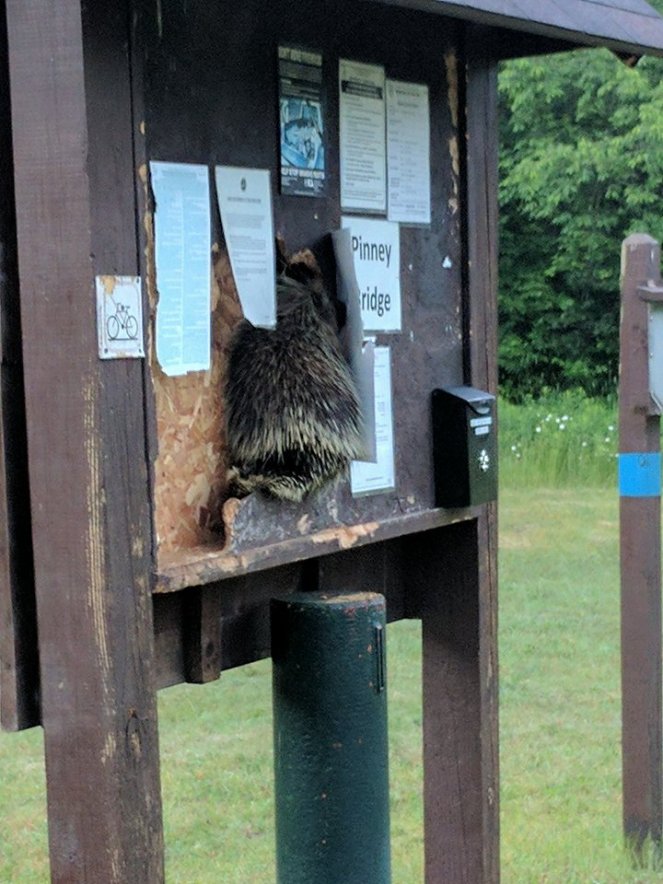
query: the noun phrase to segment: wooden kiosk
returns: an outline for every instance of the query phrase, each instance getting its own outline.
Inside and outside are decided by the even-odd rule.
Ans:
[[[0,99],[7,124],[0,134],[0,306],[2,325],[2,423],[0,469],[0,713],[8,730],[42,725],[45,735],[51,868],[53,881],[160,882],[164,877],[156,690],[183,681],[208,682],[225,670],[269,655],[269,598],[295,589],[372,590],[386,595],[389,619],[423,619],[426,881],[431,882],[495,882],[499,879],[495,504],[449,510],[434,506],[430,398],[435,387],[466,384],[496,392],[497,184],[496,68],[501,58],[603,44],[626,58],[663,50],[663,20],[642,0],[568,0],[527,4],[512,0],[301,3],[177,0],[4,0]],[[430,97],[432,224],[401,229],[403,332],[391,338],[396,488],[388,493],[353,498],[345,482],[296,506],[253,497],[225,502],[222,383],[229,332],[240,314],[218,218],[213,225],[212,361],[210,370],[172,378],[161,371],[154,350],[155,283],[153,213],[147,170],[153,160],[268,168],[278,182],[276,51],[280,43],[311,45],[322,51],[326,106],[328,194],[316,200],[274,193],[275,225],[291,249],[312,248],[327,274],[334,274],[328,234],[340,225],[337,74],[339,57],[385,65],[390,77],[428,84]],[[99,359],[94,279],[141,277],[145,359]]]

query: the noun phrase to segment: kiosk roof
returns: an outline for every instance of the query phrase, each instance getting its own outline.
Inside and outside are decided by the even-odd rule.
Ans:
[[[486,25],[509,29],[554,40],[558,40],[588,46],[605,46],[620,54],[635,55],[651,54],[663,55],[663,17],[646,0],[543,0],[533,3],[527,0],[431,0],[382,0],[387,3],[439,13]]]

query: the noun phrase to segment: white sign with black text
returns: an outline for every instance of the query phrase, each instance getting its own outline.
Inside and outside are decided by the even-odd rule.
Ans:
[[[388,187],[388,219],[407,224],[431,224],[430,149],[430,125],[429,94],[428,85],[392,80],[388,80],[386,85],[387,107]]]
[[[350,366],[357,388],[363,420],[362,456],[365,460],[374,461],[376,457],[375,441],[374,390],[374,340],[365,340],[361,316],[359,288],[357,283],[351,241],[351,232],[348,228],[332,231],[332,239],[336,261],[337,275],[337,297],[346,306],[347,314],[346,321],[339,334],[344,355]]]
[[[223,166],[216,166],[215,175],[221,221],[238,294],[245,318],[255,326],[271,329],[276,326],[276,294],[274,237],[270,171],[265,169]]]
[[[339,59],[339,116],[341,209],[385,214],[387,200],[386,177],[386,137],[385,72],[384,67]]]
[[[351,462],[351,489],[354,496],[379,493],[395,488],[394,442],[390,352],[389,347],[375,347],[374,357],[375,424],[376,462],[356,461]]]
[[[155,199],[155,257],[156,283],[159,295],[156,319],[156,355],[164,374],[178,376],[193,371],[209,370],[211,357],[211,219],[208,169],[207,165],[150,161],[151,184]],[[122,332],[134,331],[129,315],[123,313],[122,320],[117,316]],[[115,330],[115,323],[110,320],[109,334]]]
[[[400,243],[399,224],[387,221],[354,217],[342,217],[341,226],[350,229],[356,276],[359,288],[362,322],[365,333],[401,331]]]

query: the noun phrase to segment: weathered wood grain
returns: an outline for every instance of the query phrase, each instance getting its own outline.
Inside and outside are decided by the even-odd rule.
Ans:
[[[638,497],[620,496],[620,554],[621,600],[623,825],[627,841],[638,854],[649,840],[660,845],[663,829],[663,745],[661,601],[661,507],[659,496]],[[635,234],[623,241],[622,253],[619,407],[619,450],[623,453],[660,453],[660,418],[653,412],[648,383],[648,306],[637,289],[649,282],[660,285],[660,247],[650,236]]]
[[[213,587],[202,587],[190,590],[184,594],[182,618],[183,634],[183,657],[186,682],[203,684],[218,679],[221,671],[222,654],[221,639],[221,594]]]
[[[405,549],[406,596],[411,597],[412,610],[420,613],[423,627],[425,863],[427,884],[458,882],[495,882],[499,880],[497,608],[497,532],[495,504],[483,506],[476,520],[415,537]],[[464,310],[465,382],[495,393],[497,377],[496,329],[497,265],[497,94],[496,63],[486,34],[480,29],[468,26],[460,70],[463,86],[461,90],[461,152],[464,261]]]
[[[470,352],[469,378],[472,385],[496,394],[498,390],[497,336],[498,332],[498,153],[499,131],[497,95],[497,58],[495,37],[486,29],[468,25],[466,36],[467,91],[467,225],[469,310],[471,331],[467,341]],[[498,707],[498,536],[497,503],[491,503],[484,507],[478,519],[479,666],[481,715],[482,841],[483,882],[498,882],[500,874],[499,839],[499,730]],[[499,433],[499,419],[493,432]]]
[[[129,13],[125,4],[86,3],[84,22],[78,0],[10,0],[7,4],[26,405],[47,778],[51,872],[53,881],[155,882],[163,879],[163,865],[149,569],[150,556],[149,511],[144,452],[143,390],[140,363],[98,364],[93,275],[137,272],[128,59],[126,53]]]
[[[198,547],[161,556],[154,587],[156,593],[173,592],[188,586],[203,585],[232,577],[260,572],[291,562],[307,560],[345,550],[361,547],[399,536],[404,536],[476,517],[476,508],[470,508],[463,510],[428,510],[378,522],[338,525],[311,533],[237,551],[232,548],[221,553],[214,546]],[[277,509],[280,504],[264,503]]]
[[[11,127],[5,124],[0,131],[0,483],[0,725],[9,731],[39,724],[39,678],[27,453],[16,242],[16,232]],[[5,11],[3,2],[0,6],[0,113],[6,122],[11,118]]]
[[[270,598],[307,587],[326,591],[339,586],[352,587],[352,591],[378,591],[386,597],[388,621],[395,621],[407,615],[408,599],[404,593],[406,582],[402,571],[405,560],[403,549],[410,539],[397,537],[387,541],[374,543],[302,562],[289,564],[240,577],[231,577],[205,587],[208,606],[218,605],[221,633],[221,652],[220,669],[226,670],[267,657],[270,653],[269,606]],[[187,597],[198,590],[179,591],[154,595],[155,629],[159,688],[191,680],[186,650],[189,646],[191,604],[200,605]],[[214,628],[213,620],[205,620],[211,632]]]

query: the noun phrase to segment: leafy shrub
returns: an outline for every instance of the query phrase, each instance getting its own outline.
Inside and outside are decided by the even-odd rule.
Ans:
[[[643,58],[635,69],[628,69],[606,50],[579,51],[507,62],[502,66],[499,82],[501,109],[500,180],[500,380],[503,392],[512,400],[538,395],[542,388],[565,389],[581,388],[594,397],[612,394],[617,379],[620,254],[622,240],[633,232],[646,232],[661,241],[663,230],[660,196],[663,188],[663,59]]]

